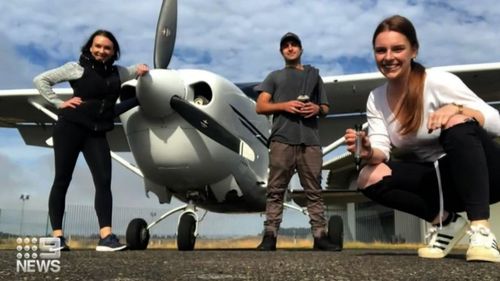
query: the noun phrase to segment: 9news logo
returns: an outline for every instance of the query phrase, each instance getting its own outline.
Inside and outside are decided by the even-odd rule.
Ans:
[[[16,241],[17,242],[16,267],[16,271],[19,272],[31,273],[38,272],[46,273],[51,272],[56,273],[60,271],[60,239],[52,237],[32,238],[22,238],[18,237]]]

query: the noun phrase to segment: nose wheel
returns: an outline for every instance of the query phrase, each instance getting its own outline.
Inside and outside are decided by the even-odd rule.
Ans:
[[[177,237],[177,244],[178,250],[183,251],[192,251],[195,245],[196,239],[195,230],[196,232],[196,220],[191,213],[185,213],[181,215],[179,222]]]
[[[126,231],[126,238],[127,244],[129,249],[134,250],[145,250],[149,242],[150,236],[149,229],[148,231],[146,220],[139,218],[134,218],[129,224]]]
[[[177,242],[178,250],[185,251],[192,251],[194,248],[197,234],[198,218],[194,205],[190,202],[189,204],[178,207],[167,212],[158,219],[148,225],[144,219],[140,218],[133,219],[129,224],[127,228],[126,237],[128,247],[132,250],[142,250],[146,249],[150,238],[150,229],[164,219],[173,214],[178,212],[182,212],[179,218],[177,232]]]

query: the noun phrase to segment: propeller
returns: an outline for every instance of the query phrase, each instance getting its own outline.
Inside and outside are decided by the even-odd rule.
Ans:
[[[159,68],[166,69],[168,66],[172,56],[174,48],[176,35],[177,17],[177,0],[164,0],[162,4],[158,21],[157,25],[155,41],[154,54],[154,64],[155,68]]]
[[[189,123],[198,130],[215,141],[247,159],[251,161],[255,161],[255,154],[248,144],[234,135],[213,118],[193,104],[177,96],[173,96],[170,101],[170,106]]]
[[[172,56],[175,44],[177,20],[177,0],[163,0],[157,24],[154,51],[154,63],[155,69],[167,69]],[[157,116],[165,116],[171,113],[168,108],[163,109],[158,107],[164,104],[169,104],[164,102],[167,97],[158,96],[162,98],[158,104],[158,97],[154,98],[146,97],[156,93],[148,94],[148,87],[153,87],[155,84],[150,81],[145,82],[144,80],[151,80],[150,75],[153,71],[150,72],[144,76],[149,78],[138,77],[136,84],[129,88],[135,89],[136,97],[131,97],[130,100],[123,100],[114,108],[117,116],[131,109],[140,104],[150,113]],[[168,87],[166,89],[174,88],[173,93],[168,93],[173,95],[178,93],[179,88],[184,88],[178,84],[183,84],[182,80],[174,81],[174,86]],[[168,81],[173,80],[169,77]],[[124,91],[126,87],[123,87]]]
[[[173,53],[175,43],[177,19],[177,0],[164,0],[162,4],[157,26],[154,53],[154,61],[155,69],[138,79],[136,90],[137,96],[143,112],[148,116],[163,118],[171,114],[175,111],[195,128],[213,140],[251,161],[255,161],[255,153],[249,145],[229,131],[212,117],[196,106],[185,99],[186,95],[186,90],[182,76],[175,71],[167,69]]]

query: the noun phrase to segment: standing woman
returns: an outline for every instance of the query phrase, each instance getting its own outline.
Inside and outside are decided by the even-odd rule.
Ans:
[[[383,20],[376,29],[372,41],[375,59],[379,71],[387,78],[387,82],[370,93],[367,104],[368,136],[364,132],[358,133],[362,140],[361,156],[366,163],[358,178],[358,187],[366,196],[383,205],[412,214],[431,223],[429,246],[418,250],[418,256],[425,258],[443,258],[469,229],[470,244],[466,254],[467,261],[483,261],[500,262],[500,256],[495,236],[489,229],[490,204],[500,201],[500,147],[492,138],[500,135],[500,112],[487,104],[474,93],[455,75],[437,70],[427,70],[415,60],[419,47],[415,29],[409,19],[396,15]],[[349,128],[344,136],[349,151],[354,153],[356,132]],[[390,154],[393,147],[412,156],[400,161],[391,161]],[[457,213],[466,212],[470,224]]]
[[[121,83],[148,72],[148,67],[142,64],[126,68],[113,64],[120,57],[120,47],[115,37],[111,32],[104,30],[96,30],[82,47],[79,62],[69,62],[62,66],[40,74],[34,78],[35,86],[43,97],[58,109],[58,120],[54,127],[53,136],[55,163],[55,176],[49,198],[49,214],[53,231],[53,236],[61,239],[61,250],[70,250],[63,235],[62,224],[65,207],[65,198],[79,153],[82,152],[91,171],[96,190],[94,204],[100,227],[100,239],[96,248],[97,251],[118,251],[126,248],[112,232],[111,224],[112,218],[111,167],[110,149],[105,133],[113,128],[115,114],[114,110],[115,102],[119,96]],[[69,82],[73,90],[73,96],[65,101],[61,100],[52,89],[53,85],[65,81]]]

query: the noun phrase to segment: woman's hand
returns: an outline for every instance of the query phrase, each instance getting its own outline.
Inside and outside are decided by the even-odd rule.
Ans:
[[[458,114],[459,109],[457,105],[452,104],[448,104],[438,109],[434,113],[430,113],[427,124],[427,127],[430,133],[434,130],[444,128],[452,116]]]
[[[143,76],[145,74],[149,71],[149,67],[145,64],[139,64],[136,69],[136,74],[139,78],[139,76]]]
[[[348,128],[344,136],[345,142],[347,146],[347,150],[352,153],[355,153],[356,149],[356,138],[357,136],[362,138],[361,144],[360,157],[365,159],[369,159],[373,155],[373,151],[369,139],[366,134],[366,132],[362,130],[358,132],[357,133],[354,129]]]
[[[82,102],[81,98],[79,97],[73,97],[65,101],[61,104],[60,108],[65,108],[69,107],[71,108],[75,108],[81,104]]]

